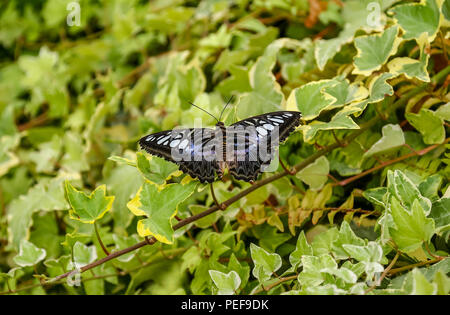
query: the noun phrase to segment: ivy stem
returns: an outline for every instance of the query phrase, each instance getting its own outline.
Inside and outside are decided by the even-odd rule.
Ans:
[[[297,279],[298,275],[291,275],[293,276],[283,277],[279,279],[279,280],[272,284],[265,287],[262,284],[262,289],[260,289],[253,293],[253,295],[255,295],[260,293],[263,291],[269,291],[273,288],[282,283],[285,282]]]
[[[369,293],[382,283],[383,278],[384,279],[395,264],[397,261],[400,255],[400,251],[397,250],[395,256],[391,262],[388,266],[384,271],[381,276],[376,283],[366,290],[364,293],[365,294]]]
[[[96,236],[102,249],[107,256],[111,255],[110,254],[106,247],[102,241],[98,230],[97,223],[95,220],[94,225]]]

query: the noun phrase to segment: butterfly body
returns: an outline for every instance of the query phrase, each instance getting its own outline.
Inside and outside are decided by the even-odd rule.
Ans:
[[[228,127],[219,121],[214,128],[193,128],[169,130],[148,135],[140,139],[140,146],[149,153],[163,158],[179,165],[181,170],[192,177],[197,178],[202,182],[213,182],[216,178],[220,179],[227,169],[237,180],[252,181],[270,164],[276,149],[300,123],[301,113],[292,111],[279,111],[251,117],[240,121]]]

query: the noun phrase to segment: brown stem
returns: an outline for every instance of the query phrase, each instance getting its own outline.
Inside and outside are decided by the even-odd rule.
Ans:
[[[344,186],[365,176],[381,169],[392,164],[394,164],[415,156],[420,156],[424,155],[440,146],[449,142],[450,138],[448,138],[441,144],[435,144],[428,147],[422,150],[416,152],[416,151],[388,161],[386,161],[374,167],[354,176],[341,181],[335,185]]]
[[[98,229],[97,224],[97,222],[94,222],[94,227],[96,235],[97,238],[102,249],[107,256],[110,255],[110,254],[106,247],[101,239]]]
[[[395,264],[397,261],[400,255],[400,251],[397,250],[395,257],[393,259],[386,269],[385,269],[380,278],[377,282],[365,291],[364,294],[366,294],[372,291],[373,290],[382,283],[383,278],[384,279]]]
[[[264,291],[268,291],[280,284],[284,282],[285,282],[297,279],[298,275],[291,275],[293,276],[284,277],[279,279],[279,280],[272,284],[266,287],[262,286],[262,289],[260,289],[253,293],[255,295],[260,293]]]
[[[398,268],[393,269],[388,272],[388,274],[392,276],[392,275],[408,270],[427,265],[436,263],[448,257],[441,257],[443,258],[439,258],[431,260],[424,261],[417,263],[405,266]]]

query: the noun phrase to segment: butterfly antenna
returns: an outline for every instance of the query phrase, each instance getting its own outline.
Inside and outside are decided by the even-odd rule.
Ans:
[[[191,105],[203,111],[212,117],[218,122],[220,121],[215,117],[215,116],[203,109],[196,105],[191,102],[189,102]]]
[[[233,96],[231,96],[229,100],[228,100],[221,113],[219,117],[219,120],[221,120],[221,118],[226,108],[230,103],[233,98]]]

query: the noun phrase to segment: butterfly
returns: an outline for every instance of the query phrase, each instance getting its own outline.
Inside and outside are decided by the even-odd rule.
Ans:
[[[194,128],[176,129],[158,132],[142,137],[139,141],[140,147],[149,153],[178,164],[181,170],[194,178],[198,178],[202,182],[213,182],[216,178],[221,179],[226,168],[237,180],[255,181],[260,173],[266,169],[275,155],[275,151],[279,144],[285,140],[289,135],[300,123],[301,113],[294,111],[277,111],[251,117],[237,122],[229,126],[225,126],[223,122],[216,118],[212,115],[217,121],[215,128]]]

